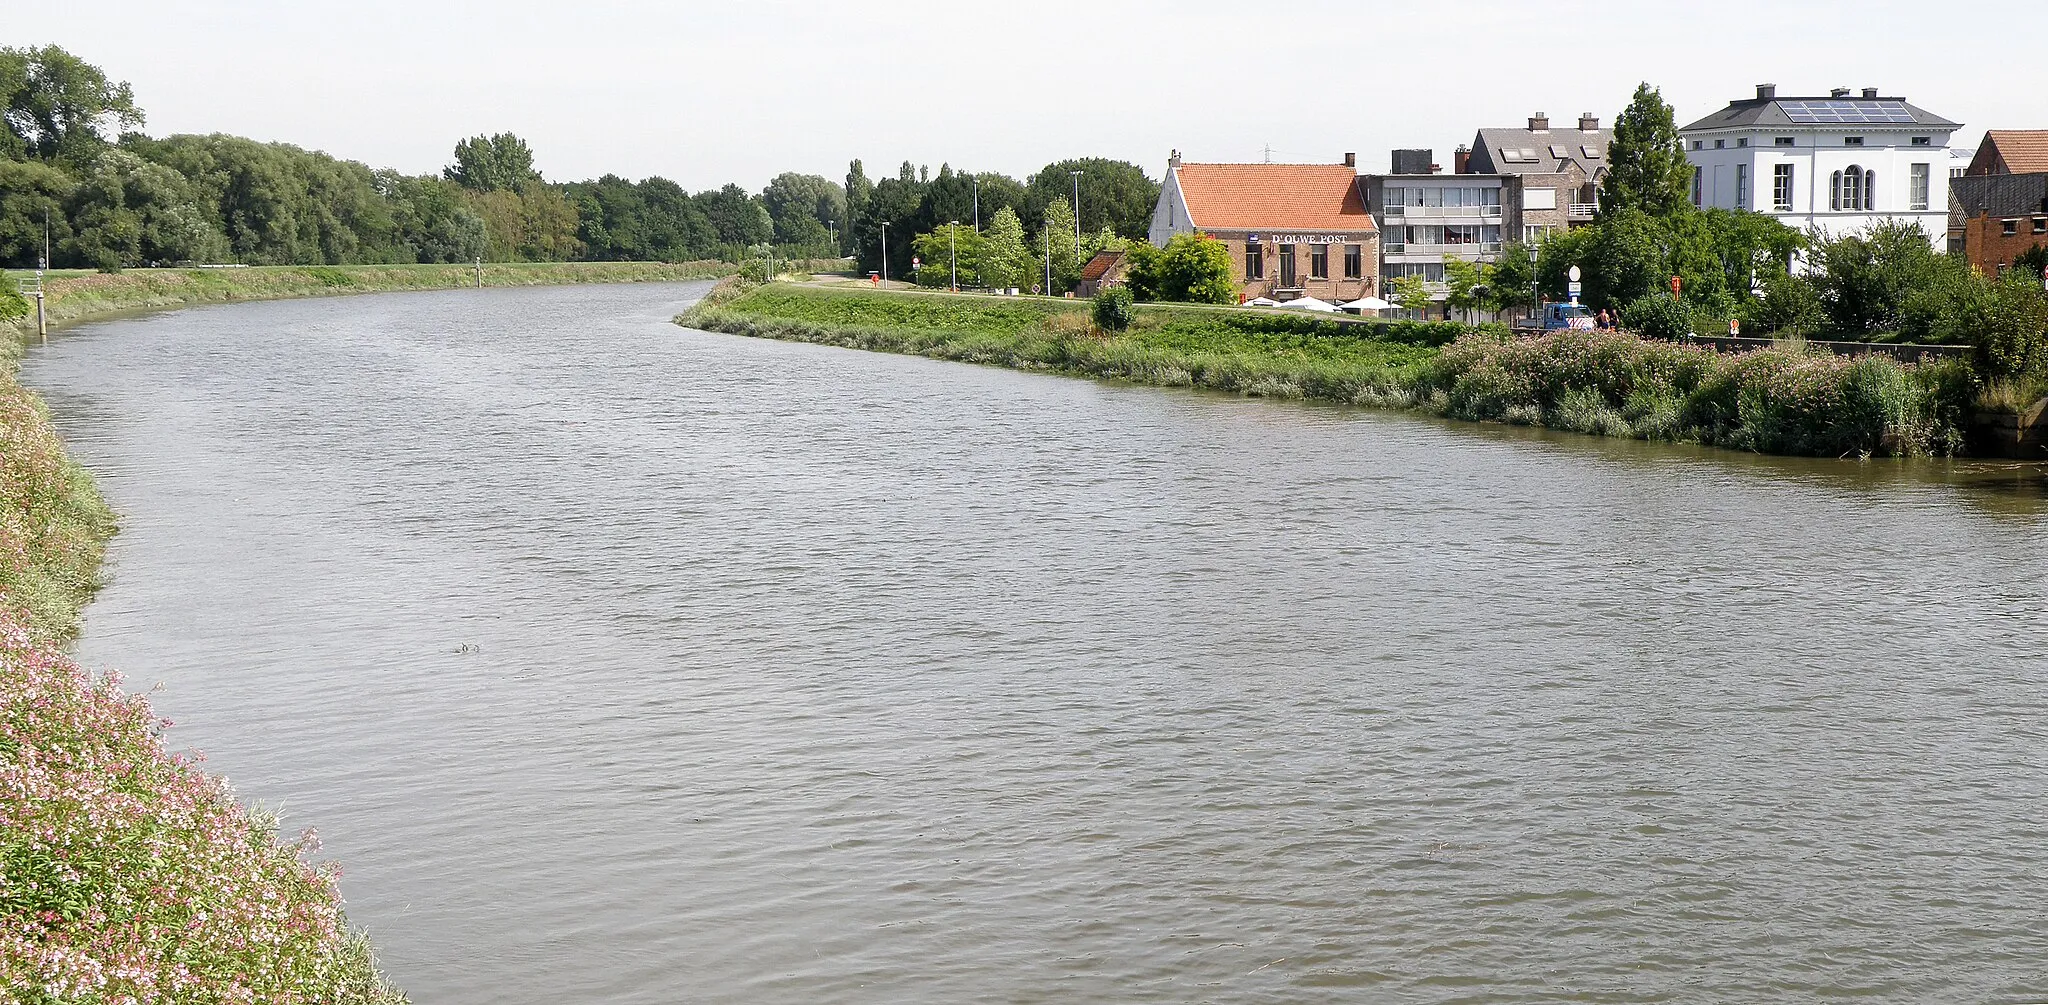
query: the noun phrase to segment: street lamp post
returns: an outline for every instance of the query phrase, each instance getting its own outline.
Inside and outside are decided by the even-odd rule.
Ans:
[[[973,187],[973,224],[977,234],[979,231],[978,193],[979,185],[979,179],[978,174],[972,175]]]
[[[958,292],[957,258],[957,231],[958,221],[949,221],[949,256],[951,260],[951,288],[953,292]]]
[[[1079,170],[1073,170],[1069,172],[1073,179],[1073,205],[1075,224],[1075,252],[1077,259],[1080,254],[1081,248],[1081,235],[1080,210],[1078,192],[1078,180],[1083,172]]]
[[[1044,249],[1044,260],[1045,278],[1043,291],[1046,296],[1052,296],[1052,277],[1050,261],[1050,225],[1051,220],[1048,213],[1045,221],[1046,225],[1042,229],[1042,241]]]
[[[889,222],[883,220],[880,225],[881,229],[881,284],[885,288],[888,281],[887,266],[887,253],[886,232]]]

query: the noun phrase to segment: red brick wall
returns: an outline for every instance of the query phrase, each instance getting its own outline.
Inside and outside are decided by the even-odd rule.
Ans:
[[[2005,237],[2003,230],[2006,219],[1986,214],[1968,219],[1964,226],[1965,254],[1970,263],[1986,275],[1996,275],[2000,266],[2009,266],[2018,255],[2037,245],[2048,244],[2048,232],[2035,234],[2035,221],[2041,221],[2044,231],[2048,231],[2048,215],[2037,214],[2015,218],[2015,234]]]
[[[1378,288],[1380,248],[1376,231],[1346,235],[1342,243],[1329,245],[1329,279],[1311,279],[1311,245],[1295,244],[1296,266],[1296,287],[1304,290],[1304,294],[1334,303],[1342,303],[1372,295]],[[1247,299],[1272,295],[1280,286],[1281,271],[1279,245],[1268,238],[1268,232],[1261,232],[1265,272],[1264,279],[1246,279],[1246,249],[1248,232],[1210,232],[1212,236],[1224,243],[1230,256],[1232,281]],[[1348,243],[1360,246],[1362,279],[1345,279],[1344,256]]]

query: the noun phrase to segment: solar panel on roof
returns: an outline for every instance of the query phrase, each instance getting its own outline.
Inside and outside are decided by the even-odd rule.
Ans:
[[[1874,101],[1868,100],[1809,99],[1805,100],[1785,100],[1777,103],[1791,121],[1800,124],[1853,124],[1914,123],[1914,118],[1903,102],[1894,100]]]

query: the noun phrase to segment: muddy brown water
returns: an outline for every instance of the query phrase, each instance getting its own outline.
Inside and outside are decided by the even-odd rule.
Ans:
[[[667,322],[702,285],[424,293],[200,308],[84,326],[31,353],[24,371],[125,520],[79,650],[87,664],[121,668],[245,796],[319,830],[388,972],[421,1003],[980,1002],[2024,1001],[2048,998],[2048,510],[2040,469],[1988,463],[1787,460],[1080,380],[687,331]]]

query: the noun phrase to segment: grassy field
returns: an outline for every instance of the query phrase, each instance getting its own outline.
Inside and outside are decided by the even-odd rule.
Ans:
[[[1561,332],[1517,340],[1498,328],[1410,322],[1354,322],[1312,314],[1142,304],[1129,331],[1106,334],[1091,325],[1085,301],[984,297],[777,284],[723,287],[677,321],[708,330],[1157,385],[1415,410],[1462,419],[1536,425],[1593,434],[1709,444],[1757,452],[1836,456],[1952,454],[1963,450],[1963,428],[1977,385],[1963,362],[1904,364],[1885,358],[1852,359],[1788,348],[1728,354],[1608,332]]]

